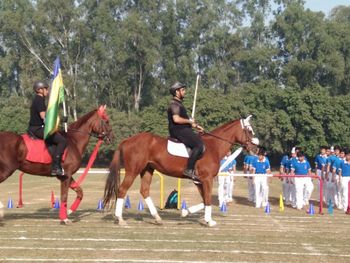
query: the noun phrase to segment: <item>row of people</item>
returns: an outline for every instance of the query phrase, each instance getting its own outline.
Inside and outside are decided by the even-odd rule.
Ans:
[[[325,147],[321,147],[320,152],[315,158],[315,170],[317,175],[320,176],[323,182],[323,201],[346,211],[348,206],[348,183],[350,180],[350,152],[343,150],[339,147],[329,148]],[[282,187],[283,197],[287,205],[290,205],[295,208],[301,209],[308,204],[314,188],[313,180],[308,176],[311,176],[311,166],[304,153],[299,148],[294,147],[289,156],[284,156],[281,161],[280,174],[288,174],[297,177],[282,177]],[[266,176],[247,176],[248,186],[248,200],[255,203],[256,208],[267,206],[269,189],[268,184],[268,180]],[[257,155],[247,155],[244,160],[244,164],[243,169],[245,174],[264,174],[271,173],[270,163],[264,150],[260,149]],[[223,202],[228,202],[232,201],[232,194],[234,178],[233,174],[236,168],[236,163],[228,165],[224,172],[228,172],[230,176],[218,176],[219,187],[218,189],[219,205],[221,206]],[[229,152],[222,162],[231,154]]]

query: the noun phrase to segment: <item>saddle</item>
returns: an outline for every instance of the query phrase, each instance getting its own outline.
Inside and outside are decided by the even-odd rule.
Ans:
[[[50,153],[54,150],[53,146],[47,146],[44,140],[40,139],[36,137],[32,134],[30,133],[26,133],[21,135],[23,139],[28,151],[27,150],[26,160],[32,162],[37,163],[48,164],[52,163],[52,158]],[[66,157],[67,152],[67,148],[62,157],[62,161],[64,161]]]
[[[167,148],[168,153],[172,155],[182,157],[189,158],[191,151],[191,149],[187,147],[186,146],[186,145],[182,143],[178,140],[175,138],[168,137]]]

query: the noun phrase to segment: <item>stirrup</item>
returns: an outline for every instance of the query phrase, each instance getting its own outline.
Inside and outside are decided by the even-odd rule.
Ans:
[[[185,177],[193,180],[195,184],[199,184],[201,183],[200,178],[196,175],[195,170],[189,169],[185,169],[185,172],[184,170],[183,174]]]

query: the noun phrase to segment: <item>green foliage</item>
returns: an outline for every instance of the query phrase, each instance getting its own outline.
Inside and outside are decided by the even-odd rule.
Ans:
[[[12,96],[8,98],[0,98],[0,131],[10,131],[15,132],[20,134],[25,133],[28,127],[29,119],[29,106],[25,103],[23,98],[16,96]]]
[[[202,74],[195,117],[208,131],[230,120],[254,114],[253,124],[262,144],[273,154],[279,154],[296,145],[304,147],[308,155],[313,155],[321,144],[337,144],[349,146],[350,120],[349,113],[350,69],[350,6],[340,6],[333,9],[329,17],[320,12],[313,12],[305,8],[302,0],[265,0],[205,0],[151,1],[108,0],[102,1],[84,0],[78,1],[66,0],[58,1],[2,0],[0,8],[0,129],[24,132],[27,127],[29,111],[27,105],[32,96],[32,84],[34,80],[49,78],[53,60],[59,55],[62,62],[63,80],[66,87],[68,112],[71,120],[104,103],[108,105],[116,137],[115,144],[102,147],[102,159],[106,161],[122,139],[141,131],[150,131],[163,136],[168,134],[166,110],[169,102],[168,86],[178,80],[187,84],[189,88],[184,103],[190,114],[192,109],[193,91],[197,73]],[[271,19],[270,25],[265,24],[267,17]]]

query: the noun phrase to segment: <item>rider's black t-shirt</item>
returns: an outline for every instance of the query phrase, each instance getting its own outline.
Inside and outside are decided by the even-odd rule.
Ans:
[[[178,115],[183,118],[188,119],[189,119],[189,115],[188,117],[186,110],[181,101],[174,99],[173,98],[168,108],[167,115],[168,113],[168,121],[169,125],[168,126],[170,135],[174,134],[175,131],[175,134],[177,130],[180,130],[186,128],[191,128],[191,125],[189,124],[176,124],[173,120],[173,115]]]
[[[44,121],[42,120],[40,116],[40,112],[46,112],[45,98],[41,96],[37,95],[36,95],[33,100],[32,103],[30,110],[30,117],[29,126],[40,126],[44,125]]]

